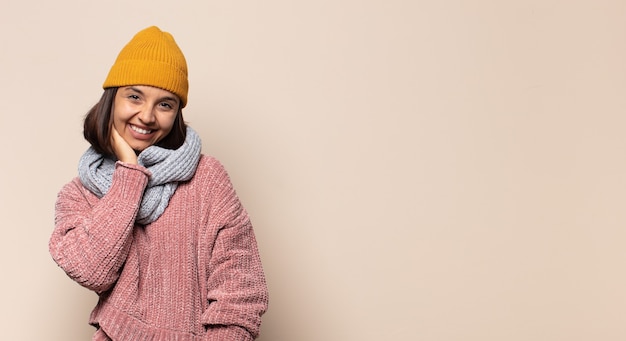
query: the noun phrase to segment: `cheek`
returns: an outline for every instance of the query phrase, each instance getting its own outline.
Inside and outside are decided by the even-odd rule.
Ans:
[[[170,116],[168,116],[163,118],[161,127],[166,133],[166,135],[170,133],[174,126],[176,121],[176,116],[172,117]]]
[[[123,121],[123,111],[122,106],[117,103],[116,103],[112,113],[112,117],[114,124],[118,124],[118,123]]]
[[[120,115],[113,115],[113,126],[119,131],[117,132],[122,132],[122,131],[124,125],[124,121],[118,116]]]

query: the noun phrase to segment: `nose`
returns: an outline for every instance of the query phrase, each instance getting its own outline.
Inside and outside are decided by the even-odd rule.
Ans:
[[[141,122],[147,125],[149,125],[155,122],[156,118],[154,111],[155,109],[153,106],[149,105],[145,105],[141,110],[139,113],[138,117]]]

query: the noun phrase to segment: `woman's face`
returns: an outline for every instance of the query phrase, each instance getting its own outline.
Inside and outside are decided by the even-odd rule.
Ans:
[[[139,85],[120,87],[117,91],[114,102],[113,115],[113,126],[129,145],[135,150],[139,152],[156,143],[168,135],[172,128],[177,114],[180,103],[179,98],[174,94],[170,92],[156,87]]]

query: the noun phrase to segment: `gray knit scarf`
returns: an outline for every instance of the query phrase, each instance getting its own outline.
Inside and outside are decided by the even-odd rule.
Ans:
[[[148,224],[154,221],[163,213],[176,189],[179,182],[191,179],[195,172],[200,158],[201,146],[201,140],[193,129],[187,127],[186,139],[181,147],[175,150],[167,149],[153,145],[142,151],[138,156],[138,163],[146,168],[152,173],[143,196],[140,208],[135,221],[140,224]],[[80,160],[78,169],[80,179],[83,185],[93,193],[100,198],[108,192],[111,186],[116,160],[105,157],[90,147],[83,155]]]

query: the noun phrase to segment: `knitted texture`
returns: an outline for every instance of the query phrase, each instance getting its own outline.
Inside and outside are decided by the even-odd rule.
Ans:
[[[161,31],[157,26],[151,26],[137,33],[120,52],[104,83],[103,88],[137,85],[148,85],[167,90],[177,95],[181,100],[181,108],[186,106],[188,93],[188,72],[185,57],[170,33]]]
[[[59,193],[55,209],[55,226],[49,245],[52,257],[67,275],[83,286],[98,293],[100,298],[90,317],[90,323],[100,329],[94,337],[101,340],[190,340],[254,340],[259,334],[261,317],[267,308],[268,294],[253,229],[246,211],[241,204],[223,166],[214,158],[202,155],[193,179],[179,185],[166,210],[156,221],[144,227],[134,223],[144,189],[148,186],[149,171],[143,166],[117,162],[110,190],[101,199],[84,187],[78,178],[65,185]]]
[[[137,217],[137,222],[141,224],[147,224],[157,219],[164,211],[168,204],[170,198],[174,193],[179,182],[189,180],[195,172],[201,151],[201,141],[199,137],[191,127],[187,127],[186,138],[182,146],[175,150],[171,150],[153,145],[147,148],[138,155],[138,163],[148,169],[151,174]],[[100,198],[107,193],[111,186],[115,164],[115,160],[107,158],[90,147],[83,155],[80,160],[78,169],[80,178],[84,186]]]

